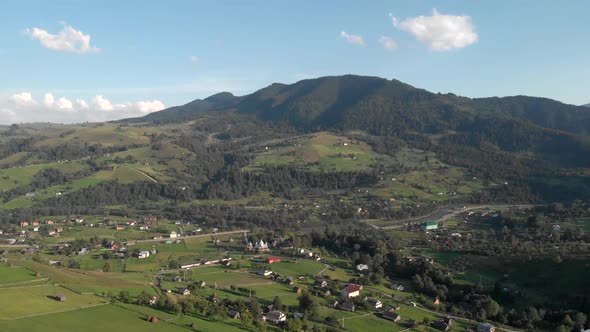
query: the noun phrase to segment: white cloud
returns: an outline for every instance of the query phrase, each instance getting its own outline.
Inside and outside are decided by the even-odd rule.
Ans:
[[[385,36],[381,36],[378,40],[378,41],[382,46],[383,47],[388,50],[393,50],[398,48],[398,45],[396,41],[391,37]]]
[[[423,43],[427,44],[433,51],[446,51],[454,49],[463,48],[472,44],[478,40],[478,35],[476,32],[470,16],[464,15],[448,15],[440,14],[434,8],[432,16],[423,16],[411,17],[399,22],[396,18],[392,16],[392,22],[397,28],[410,33]]]
[[[44,104],[49,107],[53,106],[55,100],[54,96],[50,93],[46,93],[44,96]]]
[[[76,99],[76,107],[79,109],[87,109],[89,108],[88,104],[85,100],[81,99]]]
[[[42,102],[37,103],[31,93],[27,92],[22,92],[17,94],[0,96],[0,124],[7,124],[23,122],[42,122],[65,123],[76,123],[88,121],[108,121],[117,119],[141,116],[160,110],[165,109],[166,105],[160,100],[143,100],[131,102],[119,103],[113,103],[108,99],[102,95],[95,95],[89,103],[82,99],[76,99],[74,103],[70,98],[62,97],[57,98],[51,93],[47,93],[43,94]]]
[[[194,56],[190,56],[190,61],[192,64],[196,64],[199,63],[200,59],[198,56],[192,55]]]
[[[29,92],[23,92],[12,95],[10,98],[16,105],[17,106],[22,107],[27,106],[34,105],[37,103],[36,102],[33,98],[31,93]]]
[[[93,108],[100,111],[113,111],[114,107],[110,101],[102,96],[103,95],[98,95],[94,97],[93,96],[91,103]]]
[[[91,45],[91,36],[73,28],[72,26],[63,23],[63,29],[57,34],[52,34],[45,30],[35,27],[25,30],[25,33],[32,39],[39,41],[43,47],[52,50],[64,52],[76,53],[80,54],[100,52],[100,49]]]
[[[350,34],[345,31],[341,31],[340,33],[340,37],[347,42],[354,45],[365,45],[365,43],[363,37],[359,35]]]
[[[72,111],[74,110],[73,105],[73,103],[68,99],[64,97],[60,97],[55,104],[58,109],[68,111]]]
[[[134,106],[141,112],[144,113],[149,113],[161,110],[165,108],[165,104],[158,100],[154,100],[152,101],[142,101],[136,102]]]

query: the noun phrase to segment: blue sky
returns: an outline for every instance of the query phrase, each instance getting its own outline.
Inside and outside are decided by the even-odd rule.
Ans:
[[[102,1],[84,1],[64,0],[42,1],[4,1],[0,19],[0,123],[27,121],[53,121],[58,122],[97,121],[144,114],[165,107],[181,104],[224,90],[243,95],[275,82],[290,83],[305,78],[349,73],[394,78],[434,92],[450,92],[471,97],[521,94],[547,97],[574,104],[590,103],[590,52],[588,15],[590,2],[582,0],[562,2],[552,1],[398,1]],[[81,42],[72,46],[68,42]]]

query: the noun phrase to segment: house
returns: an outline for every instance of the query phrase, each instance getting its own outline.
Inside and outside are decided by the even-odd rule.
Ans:
[[[138,258],[141,259],[148,258],[150,256],[150,252],[148,251],[140,251],[138,255]]]
[[[174,231],[172,231],[169,236],[171,238],[177,238],[178,236],[178,234]]]
[[[45,224],[49,225],[53,225],[55,223],[51,220],[45,220]]]
[[[325,279],[317,279],[315,282],[314,286],[320,288],[324,288],[328,286],[328,281]]]
[[[434,328],[441,331],[446,331],[450,329],[450,326],[445,321],[441,320],[436,320],[438,321],[435,321],[430,325]]]
[[[154,295],[153,295],[149,298],[149,302],[148,302],[150,306],[152,306],[156,304],[158,299],[158,297]]]
[[[354,312],[355,310],[355,305],[351,303],[345,302],[347,303],[343,303],[337,306],[338,309],[341,310],[350,312]]]
[[[371,298],[367,299],[367,301],[371,306],[371,307],[375,309],[379,309],[383,307],[383,306],[382,302],[378,299],[374,298]]]
[[[293,290],[298,294],[304,293],[303,292],[303,288],[299,287],[294,287]]]
[[[554,224],[552,228],[554,232],[559,232],[561,230],[561,226],[556,224],[555,226]]]
[[[232,310],[228,311],[229,318],[230,316],[232,319],[236,319],[240,318],[240,314],[239,312],[234,310]]]
[[[182,282],[182,277],[180,276],[174,276],[173,280],[175,281],[173,282]]]
[[[304,315],[302,313],[296,312],[294,313],[293,314],[293,318],[298,319],[303,319]]]
[[[285,314],[280,311],[276,310],[272,310],[267,314],[265,315],[266,321],[267,321],[273,324],[279,324],[286,321],[287,318]]]
[[[400,291],[404,291],[404,289],[405,289],[403,285],[399,284],[395,284],[390,287],[394,290]]]
[[[272,273],[272,271],[263,269],[257,272],[258,275],[266,277],[267,276],[271,275]]]
[[[21,223],[20,221],[20,225],[21,227],[25,227],[29,226],[29,223],[27,221],[22,221]]]
[[[356,270],[360,272],[367,271],[369,269],[368,265],[364,264],[359,264],[356,266]]]
[[[495,332],[495,327],[492,325],[488,323],[479,323],[477,326],[477,332]]]
[[[31,198],[36,196],[36,193],[34,192],[28,192],[24,195],[27,197]]]
[[[281,261],[280,257],[268,257],[267,259],[267,263],[270,264],[276,263]]]
[[[33,226],[39,226],[39,222],[38,221],[34,221],[30,224]]]
[[[401,318],[401,316],[399,314],[392,312],[387,311],[389,312],[385,312],[382,314],[382,318],[395,322],[399,321]]]
[[[76,254],[81,255],[85,255],[89,253],[87,252],[89,252],[87,248],[83,248]]]
[[[52,230],[48,232],[48,235],[51,236],[56,236],[57,234],[58,233],[54,230]]]
[[[55,296],[55,299],[60,302],[65,302],[66,300],[66,296],[62,294],[59,294]]]
[[[430,230],[434,230],[438,229],[438,223],[432,221],[428,221],[421,224],[420,225],[421,230],[426,231]]]
[[[340,303],[336,300],[332,300],[334,301],[331,301],[329,306],[332,308],[336,308],[338,305]]]
[[[186,288],[180,288],[176,291],[180,294],[185,296],[190,295],[190,290]]]
[[[433,305],[440,305],[441,303],[440,299],[438,298],[437,298],[433,301]]]
[[[123,225],[116,225],[115,229],[118,230],[125,230],[125,226]]]
[[[344,298],[352,298],[356,297],[360,295],[360,291],[363,289],[363,285],[350,284],[348,285],[342,289],[341,294]]]

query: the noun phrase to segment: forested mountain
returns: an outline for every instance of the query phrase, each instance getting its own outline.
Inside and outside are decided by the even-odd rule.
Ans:
[[[537,156],[544,161],[566,167],[581,167],[589,163],[590,141],[586,136],[590,129],[590,109],[583,107],[564,104],[550,99],[520,96],[471,99],[448,94],[435,94],[398,81],[372,77],[347,75],[305,80],[289,85],[275,83],[248,96],[236,97],[228,93],[217,94],[204,100],[197,100],[185,105],[164,110],[141,118],[123,121],[166,123],[182,122],[200,117],[215,110],[219,114],[231,114],[235,112],[252,116],[261,121],[287,125],[304,132],[311,132],[323,130],[363,130],[373,135],[399,137],[406,141],[407,134],[446,135],[443,144],[460,144],[479,148],[488,143],[503,151],[528,153]]]

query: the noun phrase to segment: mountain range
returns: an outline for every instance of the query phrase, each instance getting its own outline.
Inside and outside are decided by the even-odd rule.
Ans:
[[[530,154],[546,162],[563,167],[581,167],[590,163],[590,108],[565,104],[551,99],[525,96],[478,98],[461,97],[451,93],[441,94],[417,88],[399,81],[367,76],[345,75],[303,80],[290,85],[275,83],[248,95],[237,97],[227,91],[180,106],[169,108],[143,117],[120,120],[124,123],[151,123],[158,124],[187,122],[207,115],[226,116],[246,116],[262,122],[287,125],[304,132],[313,132],[323,130],[335,130],[340,131],[361,130],[373,135],[382,136],[405,137],[409,134],[440,135],[442,143],[466,145],[480,149],[488,143],[506,152]]]

